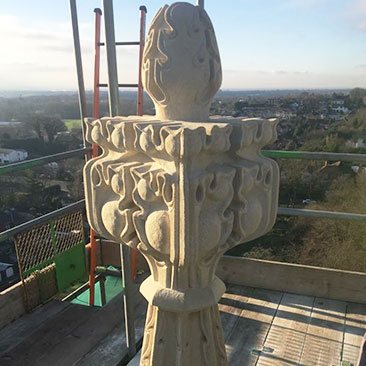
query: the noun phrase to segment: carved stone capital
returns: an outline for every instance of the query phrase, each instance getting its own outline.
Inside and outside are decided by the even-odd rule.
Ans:
[[[203,123],[185,122],[163,122],[145,116],[130,118],[107,118],[87,122],[87,140],[101,145],[103,154],[85,164],[87,213],[91,226],[104,237],[138,248],[148,261],[152,275],[141,285],[141,291],[151,306],[149,312],[155,321],[148,319],[146,332],[168,344],[176,325],[185,318],[183,327],[189,324],[201,335],[197,341],[201,346],[200,356],[191,350],[189,354],[202,360],[196,365],[219,365],[224,356],[216,353],[223,349],[216,304],[226,288],[215,275],[216,265],[221,255],[233,246],[261,236],[271,228],[276,216],[279,173],[276,163],[260,155],[260,148],[276,138],[276,120],[250,119],[215,120]],[[175,350],[164,349],[164,358],[146,337],[143,365],[174,365],[177,349],[183,349],[187,334],[177,339]],[[216,356],[208,362],[204,361],[205,347]],[[164,331],[159,328],[159,319],[163,322],[173,322]],[[207,345],[205,340],[213,331],[216,341]],[[197,362],[187,354],[187,362]],[[160,364],[160,356],[165,361]]]

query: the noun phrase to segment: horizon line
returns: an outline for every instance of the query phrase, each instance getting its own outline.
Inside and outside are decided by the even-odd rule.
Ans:
[[[294,91],[305,90],[303,91],[310,90],[351,90],[357,88],[366,88],[361,86],[356,86],[352,87],[303,87],[285,88],[277,87],[262,88],[264,87],[258,88],[220,88],[218,92],[223,91]],[[53,92],[51,93],[60,92],[73,92],[78,93],[78,89],[0,89],[0,92],[4,93],[5,92]],[[132,91],[137,92],[134,87],[130,89],[126,87],[124,90],[120,90],[121,93],[128,91]],[[85,92],[93,92],[93,89],[85,89]],[[105,92],[109,92],[106,89]]]

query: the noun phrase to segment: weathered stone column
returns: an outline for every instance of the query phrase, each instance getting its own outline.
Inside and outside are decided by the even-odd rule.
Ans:
[[[262,235],[272,227],[276,215],[279,172],[276,163],[261,156],[259,149],[276,138],[276,120],[248,119],[221,119],[209,120],[208,115],[212,98],[221,84],[221,64],[213,28],[205,10],[186,3],[175,3],[160,10],[153,20],[145,49],[143,70],[145,87],[155,103],[156,116],[104,118],[88,122],[87,139],[100,145],[104,153],[87,163],[84,174],[88,218],[92,227],[103,236],[138,249],[146,258],[151,270],[151,276],[142,283],[141,291],[149,303],[140,365],[168,366],[177,365],[184,366],[227,365],[225,349],[217,303],[225,290],[223,282],[215,276],[216,265],[222,254],[231,247]]]

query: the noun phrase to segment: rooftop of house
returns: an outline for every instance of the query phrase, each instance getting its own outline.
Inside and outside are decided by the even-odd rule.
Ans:
[[[3,271],[9,268],[9,267],[13,267],[15,265],[8,263],[0,262],[0,271]]]
[[[26,152],[26,150],[22,149],[14,149],[0,148],[0,153],[6,154],[11,153],[15,151]]]

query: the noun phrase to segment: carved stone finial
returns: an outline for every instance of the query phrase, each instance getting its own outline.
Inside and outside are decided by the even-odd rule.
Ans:
[[[90,226],[104,237],[137,249],[146,257],[152,275],[143,282],[140,290],[149,303],[140,366],[227,366],[224,341],[217,302],[225,290],[224,284],[215,274],[217,263],[224,252],[235,246],[263,235],[271,228],[275,220],[278,200],[279,172],[277,163],[260,155],[261,148],[276,139],[276,120],[254,119],[208,119],[210,103],[221,82],[221,66],[213,29],[207,14],[200,8],[182,2],[162,8],[154,19],[145,51],[144,68],[145,86],[155,103],[158,118],[145,116],[104,118],[87,123],[87,140],[100,146],[104,153],[86,163],[84,170],[86,209]]]
[[[183,2],[178,2],[169,6],[167,5],[161,8],[153,20],[150,28],[144,53],[143,70],[143,82],[146,90],[154,102],[157,119],[162,120],[204,121],[208,119],[211,102],[213,97],[220,87],[222,80],[221,61],[213,27],[205,10],[198,6]]]

